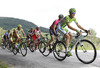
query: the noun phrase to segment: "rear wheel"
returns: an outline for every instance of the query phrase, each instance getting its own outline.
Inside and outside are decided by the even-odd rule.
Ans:
[[[62,42],[61,41],[57,42],[54,46],[55,46],[53,52],[54,56],[57,60],[62,61],[65,59],[67,55],[66,54],[67,52],[65,44]]]

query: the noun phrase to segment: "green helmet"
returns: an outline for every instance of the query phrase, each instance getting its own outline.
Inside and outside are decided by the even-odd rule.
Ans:
[[[77,11],[75,9],[75,8],[72,8],[68,11],[72,13]]]
[[[17,27],[21,27],[23,26],[19,24],[18,26],[17,24]]]

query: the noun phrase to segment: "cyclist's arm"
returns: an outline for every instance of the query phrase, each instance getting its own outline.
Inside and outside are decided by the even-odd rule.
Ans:
[[[83,30],[85,31],[85,29],[77,23],[76,22],[77,27],[78,27]]]
[[[42,37],[44,36],[42,35],[40,31],[41,38]]]
[[[70,27],[70,23],[67,23],[68,27],[69,28],[75,31],[77,31],[77,29],[76,29],[71,26]]]
[[[20,31],[22,32],[24,37],[25,37],[25,35],[24,31]]]

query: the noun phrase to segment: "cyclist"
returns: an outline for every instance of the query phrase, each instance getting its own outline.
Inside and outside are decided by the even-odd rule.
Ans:
[[[33,39],[33,49],[35,45],[35,40],[38,39],[40,36],[43,37],[43,35],[41,33],[40,29],[39,29],[38,25],[35,30],[34,29],[32,34],[32,39]],[[39,35],[41,35],[39,36]]]
[[[68,55],[72,55],[69,51],[68,47],[69,49],[69,44],[72,40],[72,38],[73,34],[66,28],[64,27],[68,26],[69,29],[70,27],[70,29],[75,31],[79,33],[80,34],[82,33],[77,29],[74,28],[69,24],[73,21],[76,23],[77,27],[83,30],[87,33],[88,33],[88,31],[79,25],[75,17],[76,12],[75,8],[71,8],[69,11],[69,15],[65,16],[61,21],[59,21],[57,28],[59,32],[65,36],[66,40],[65,44],[66,44],[67,53]]]
[[[16,42],[16,46],[17,44],[19,47],[20,40],[23,36],[26,37],[24,32],[22,28],[22,25],[18,24],[20,25],[17,25],[17,27],[14,31],[14,32],[18,37],[18,39],[16,38],[18,42]],[[16,32],[17,32],[17,33],[16,34]]]
[[[4,43],[8,40],[9,40],[10,30],[9,30],[4,34],[2,39]]]
[[[32,28],[28,31],[27,36],[27,45],[29,48],[29,41],[31,40],[32,36],[33,28]]]
[[[15,45],[18,49],[20,37],[17,32],[15,27],[12,31],[11,31],[9,40],[11,44],[11,50],[13,50],[13,42],[15,42]],[[19,53],[19,50],[18,51]]]
[[[47,43],[47,47],[54,39],[53,35],[57,36],[57,25],[60,20],[64,17],[61,13],[58,17],[60,19],[55,20],[52,25],[51,25],[49,30],[51,38],[51,40]],[[49,49],[51,53],[52,50],[53,49]]]
[[[9,41],[11,44],[11,50],[13,50],[13,33],[11,31]]]

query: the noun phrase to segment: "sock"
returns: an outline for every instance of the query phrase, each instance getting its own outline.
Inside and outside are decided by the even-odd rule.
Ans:
[[[69,51],[69,47],[67,45],[66,47],[67,51]]]

